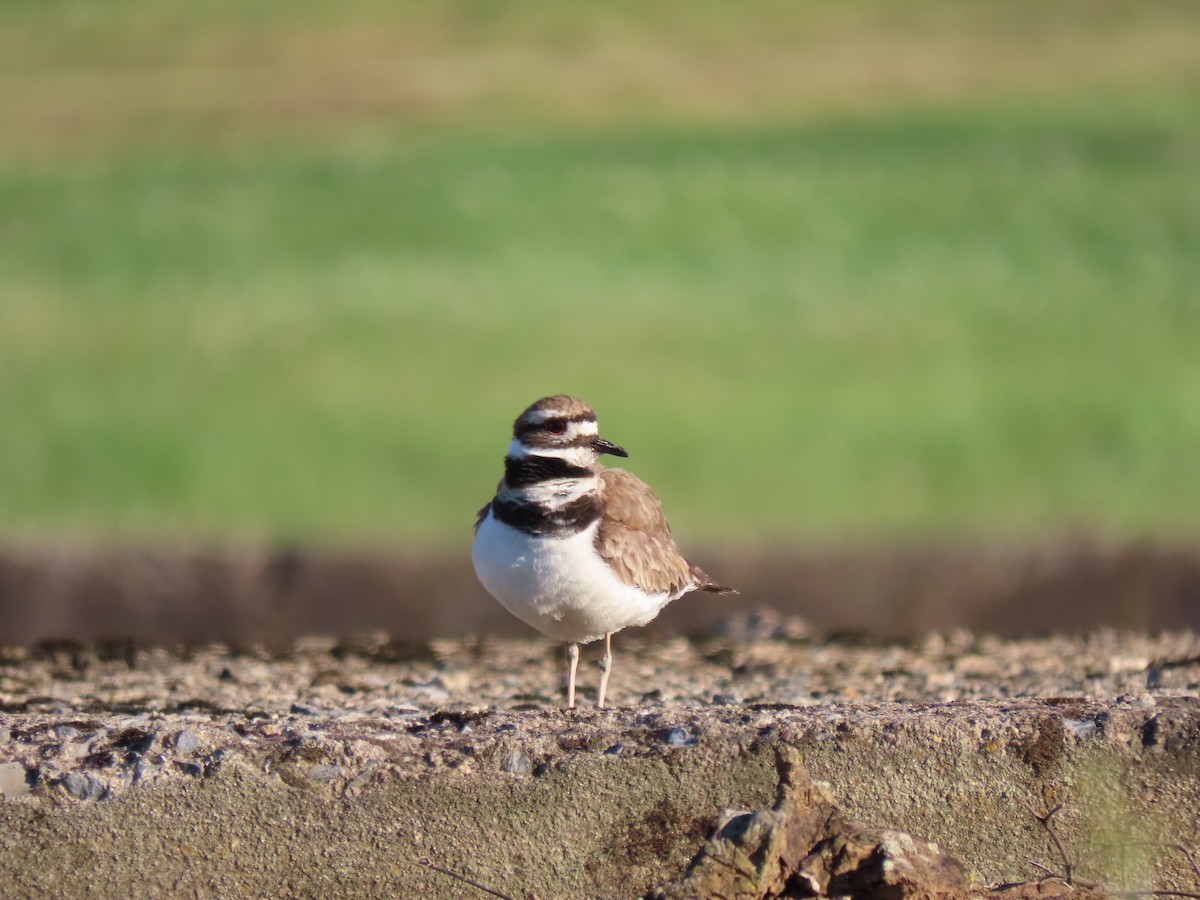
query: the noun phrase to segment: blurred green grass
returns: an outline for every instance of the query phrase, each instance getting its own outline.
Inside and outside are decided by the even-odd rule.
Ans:
[[[597,406],[603,433],[631,449],[630,468],[659,487],[677,531],[716,538],[978,533],[1003,535],[1083,525],[1123,535],[1195,533],[1200,481],[1200,82],[1181,78],[1117,85],[1070,78],[1039,89],[782,116],[672,121],[607,111],[601,122],[528,115],[510,128],[470,111],[416,126],[377,117],[305,135],[268,127],[237,143],[129,129],[94,153],[64,137],[49,152],[0,156],[0,402],[6,424],[0,431],[0,518],[9,534],[464,541],[475,509],[492,493],[512,417],[540,394],[570,390]],[[520,6],[533,22],[543,5]]]

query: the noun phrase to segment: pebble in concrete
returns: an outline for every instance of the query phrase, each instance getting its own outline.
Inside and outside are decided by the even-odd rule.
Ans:
[[[1095,720],[1090,718],[1080,720],[1068,718],[1063,718],[1063,725],[1081,740],[1088,740],[1096,736],[1097,732],[1097,724]]]
[[[68,795],[80,800],[93,800],[98,799],[104,794],[104,787],[95,777],[77,772],[70,772],[63,779],[62,784]]]
[[[348,789],[355,789],[360,788],[371,780],[374,771],[380,764],[379,760],[372,758],[366,761],[365,768],[347,784]]]
[[[14,799],[28,794],[30,789],[25,768],[19,762],[0,763],[0,797],[7,799]]]
[[[177,752],[186,753],[193,753],[198,747],[199,742],[197,737],[193,731],[186,729],[179,732],[176,738],[175,744]]]
[[[511,774],[520,775],[528,775],[532,773],[532,763],[528,755],[519,750],[512,750],[505,755],[502,764],[503,771]]]
[[[665,737],[665,741],[668,746],[675,747],[680,747],[693,746],[697,743],[697,739],[684,728],[676,727],[669,730]]]
[[[318,764],[309,768],[307,772],[307,777],[313,781],[328,781],[339,777],[343,774],[340,766],[325,764]]]

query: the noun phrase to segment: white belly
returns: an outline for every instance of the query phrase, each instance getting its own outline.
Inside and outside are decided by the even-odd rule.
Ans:
[[[629,626],[643,625],[652,619],[672,597],[665,593],[651,595],[619,581],[593,547],[598,522],[573,537],[533,536],[494,519],[490,510],[475,535],[472,558],[479,581],[510,613],[550,637],[567,642],[587,643]]]

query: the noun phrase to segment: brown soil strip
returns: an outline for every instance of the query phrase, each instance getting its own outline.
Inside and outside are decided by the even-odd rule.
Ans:
[[[736,597],[688,596],[670,605],[648,628],[618,637],[618,646],[629,636],[713,635],[751,627],[757,635],[859,633],[882,637],[912,637],[961,627],[1006,636],[1089,631],[1104,627],[1152,632],[1165,629],[1200,628],[1200,547],[1187,543],[1115,542],[1086,538],[1064,538],[1037,543],[886,546],[724,547],[692,554],[708,572],[741,591]],[[355,635],[381,630],[401,642],[422,643],[441,637],[518,637],[532,634],[481,590],[466,553],[407,555],[398,551],[341,551],[304,547],[204,549],[28,545],[0,548],[0,641],[28,643],[49,639],[87,641],[106,638],[195,643],[214,640],[282,646],[305,634]]]

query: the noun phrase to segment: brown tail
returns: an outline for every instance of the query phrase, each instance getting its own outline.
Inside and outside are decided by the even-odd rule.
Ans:
[[[708,592],[724,595],[738,594],[739,592],[735,589],[717,584],[708,574],[698,567],[693,565],[691,571],[694,581],[698,589]]]

